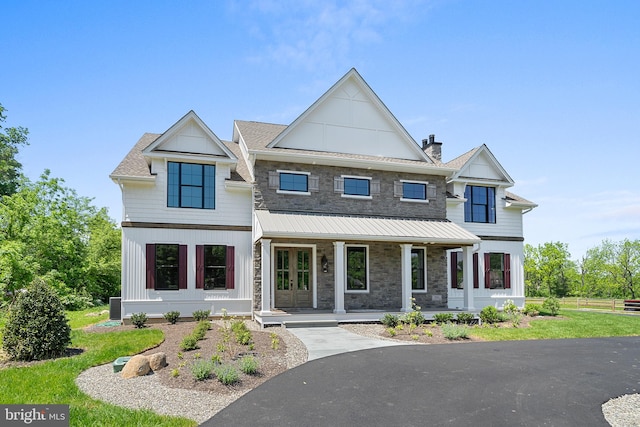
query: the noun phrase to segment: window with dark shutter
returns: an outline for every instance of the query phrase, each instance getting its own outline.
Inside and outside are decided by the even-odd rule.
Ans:
[[[155,289],[155,244],[147,244],[146,247],[146,289]]]
[[[457,272],[458,256],[458,252],[451,252],[450,257],[450,270],[451,284],[451,288],[455,289],[458,288],[458,283],[457,281],[458,277]]]
[[[510,259],[510,254],[504,254],[504,268],[505,274],[504,285],[505,289],[510,289],[511,287],[511,280]]]
[[[146,288],[158,290],[172,290],[187,289],[187,246],[174,244],[146,244]]]
[[[227,246],[226,249],[226,289],[235,289],[235,247],[231,246]]]

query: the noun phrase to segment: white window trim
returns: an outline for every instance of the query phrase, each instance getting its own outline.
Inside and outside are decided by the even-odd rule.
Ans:
[[[425,181],[407,180],[405,180],[401,179],[399,182],[404,183],[425,184],[425,199],[413,199],[401,197],[400,201],[404,202],[423,203],[429,203],[429,200],[427,196],[428,186],[429,183]]]
[[[344,194],[344,189],[342,195],[341,193],[341,197],[345,198],[365,200],[372,200],[373,198],[371,194],[371,186],[372,177],[368,177],[349,175],[341,175],[342,180],[346,179],[344,178],[351,179],[369,180],[369,192],[370,194],[367,196],[356,195]]]
[[[415,249],[419,249],[423,250],[423,254],[424,258],[423,260],[424,270],[424,289],[413,289],[412,287],[412,293],[417,294],[426,294],[428,291],[428,279],[427,256],[427,247],[425,246],[412,246],[411,250]]]
[[[344,278],[345,294],[370,294],[370,265],[369,258],[370,254],[369,245],[349,244],[345,244],[344,259]],[[348,268],[348,248],[352,248],[355,247],[364,247],[366,250],[366,278],[367,278],[365,290],[350,290],[347,288],[348,284],[347,278]]]
[[[277,194],[281,194],[298,195],[310,196],[312,192],[308,191],[304,192],[300,191],[280,190],[279,187],[276,191]],[[311,174],[310,172],[301,171],[283,170],[277,170],[275,171],[279,174],[284,173],[302,175],[307,175],[308,180]],[[307,188],[309,188],[309,184],[307,180]]]

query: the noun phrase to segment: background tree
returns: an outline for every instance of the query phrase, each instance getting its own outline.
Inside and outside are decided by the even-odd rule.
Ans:
[[[582,279],[591,294],[611,298],[636,298],[639,292],[640,282],[640,240],[633,241],[626,239],[619,242],[614,242],[610,240],[605,240],[598,246],[588,250],[583,263]]]
[[[571,293],[579,283],[575,263],[570,259],[570,255],[567,244],[556,242],[548,242],[536,247],[529,245],[525,245],[525,260],[524,265],[527,296],[551,296],[562,297]]]
[[[21,127],[17,127],[3,128],[2,123],[6,121],[5,108],[0,104],[0,197],[6,195],[14,194],[17,190],[22,172],[22,165],[16,158],[20,146],[28,145],[27,134],[28,136],[28,129]]]

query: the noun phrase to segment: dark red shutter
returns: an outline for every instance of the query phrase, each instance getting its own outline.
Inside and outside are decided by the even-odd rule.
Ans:
[[[457,288],[457,252],[451,252],[450,266],[451,276],[451,288]]]
[[[188,268],[187,261],[187,245],[179,245],[179,262],[178,266],[179,282],[179,289],[187,289],[187,272]]]
[[[235,289],[235,247],[231,246],[227,246],[226,251],[226,289]]]
[[[479,289],[479,276],[478,267],[479,265],[478,258],[479,260],[478,253],[473,253],[473,287],[477,289],[478,287]]]
[[[204,289],[204,245],[196,245],[196,289]]]
[[[146,244],[146,289],[155,289],[155,244]]]
[[[491,287],[490,268],[490,253],[485,253],[484,256],[484,278],[485,288],[488,289]]]
[[[504,254],[504,285],[505,289],[510,289],[511,287],[511,283],[510,258],[510,254]]]

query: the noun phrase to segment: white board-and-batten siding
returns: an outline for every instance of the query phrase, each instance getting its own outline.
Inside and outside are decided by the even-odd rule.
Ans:
[[[166,162],[162,159],[152,159],[152,170],[156,175],[154,185],[144,185],[128,183],[123,186],[123,204],[124,208],[123,217],[125,221],[141,222],[222,225],[234,225],[250,226],[252,221],[251,214],[251,191],[230,191],[225,188],[225,181],[230,175],[229,164],[216,164],[215,185],[215,209],[192,209],[167,207],[167,171]]]
[[[252,304],[252,240],[250,231],[166,229],[124,227],[122,235],[123,260],[122,295],[123,318],[128,318],[132,313],[143,312],[150,317],[161,317],[166,312],[176,310],[181,312],[181,316],[188,317],[196,310],[211,310],[212,314],[220,315],[225,308],[230,314],[250,315]],[[146,288],[146,244],[178,244],[187,246],[187,290],[158,291]],[[235,289],[211,290],[196,289],[196,245],[223,245],[235,247]]]

